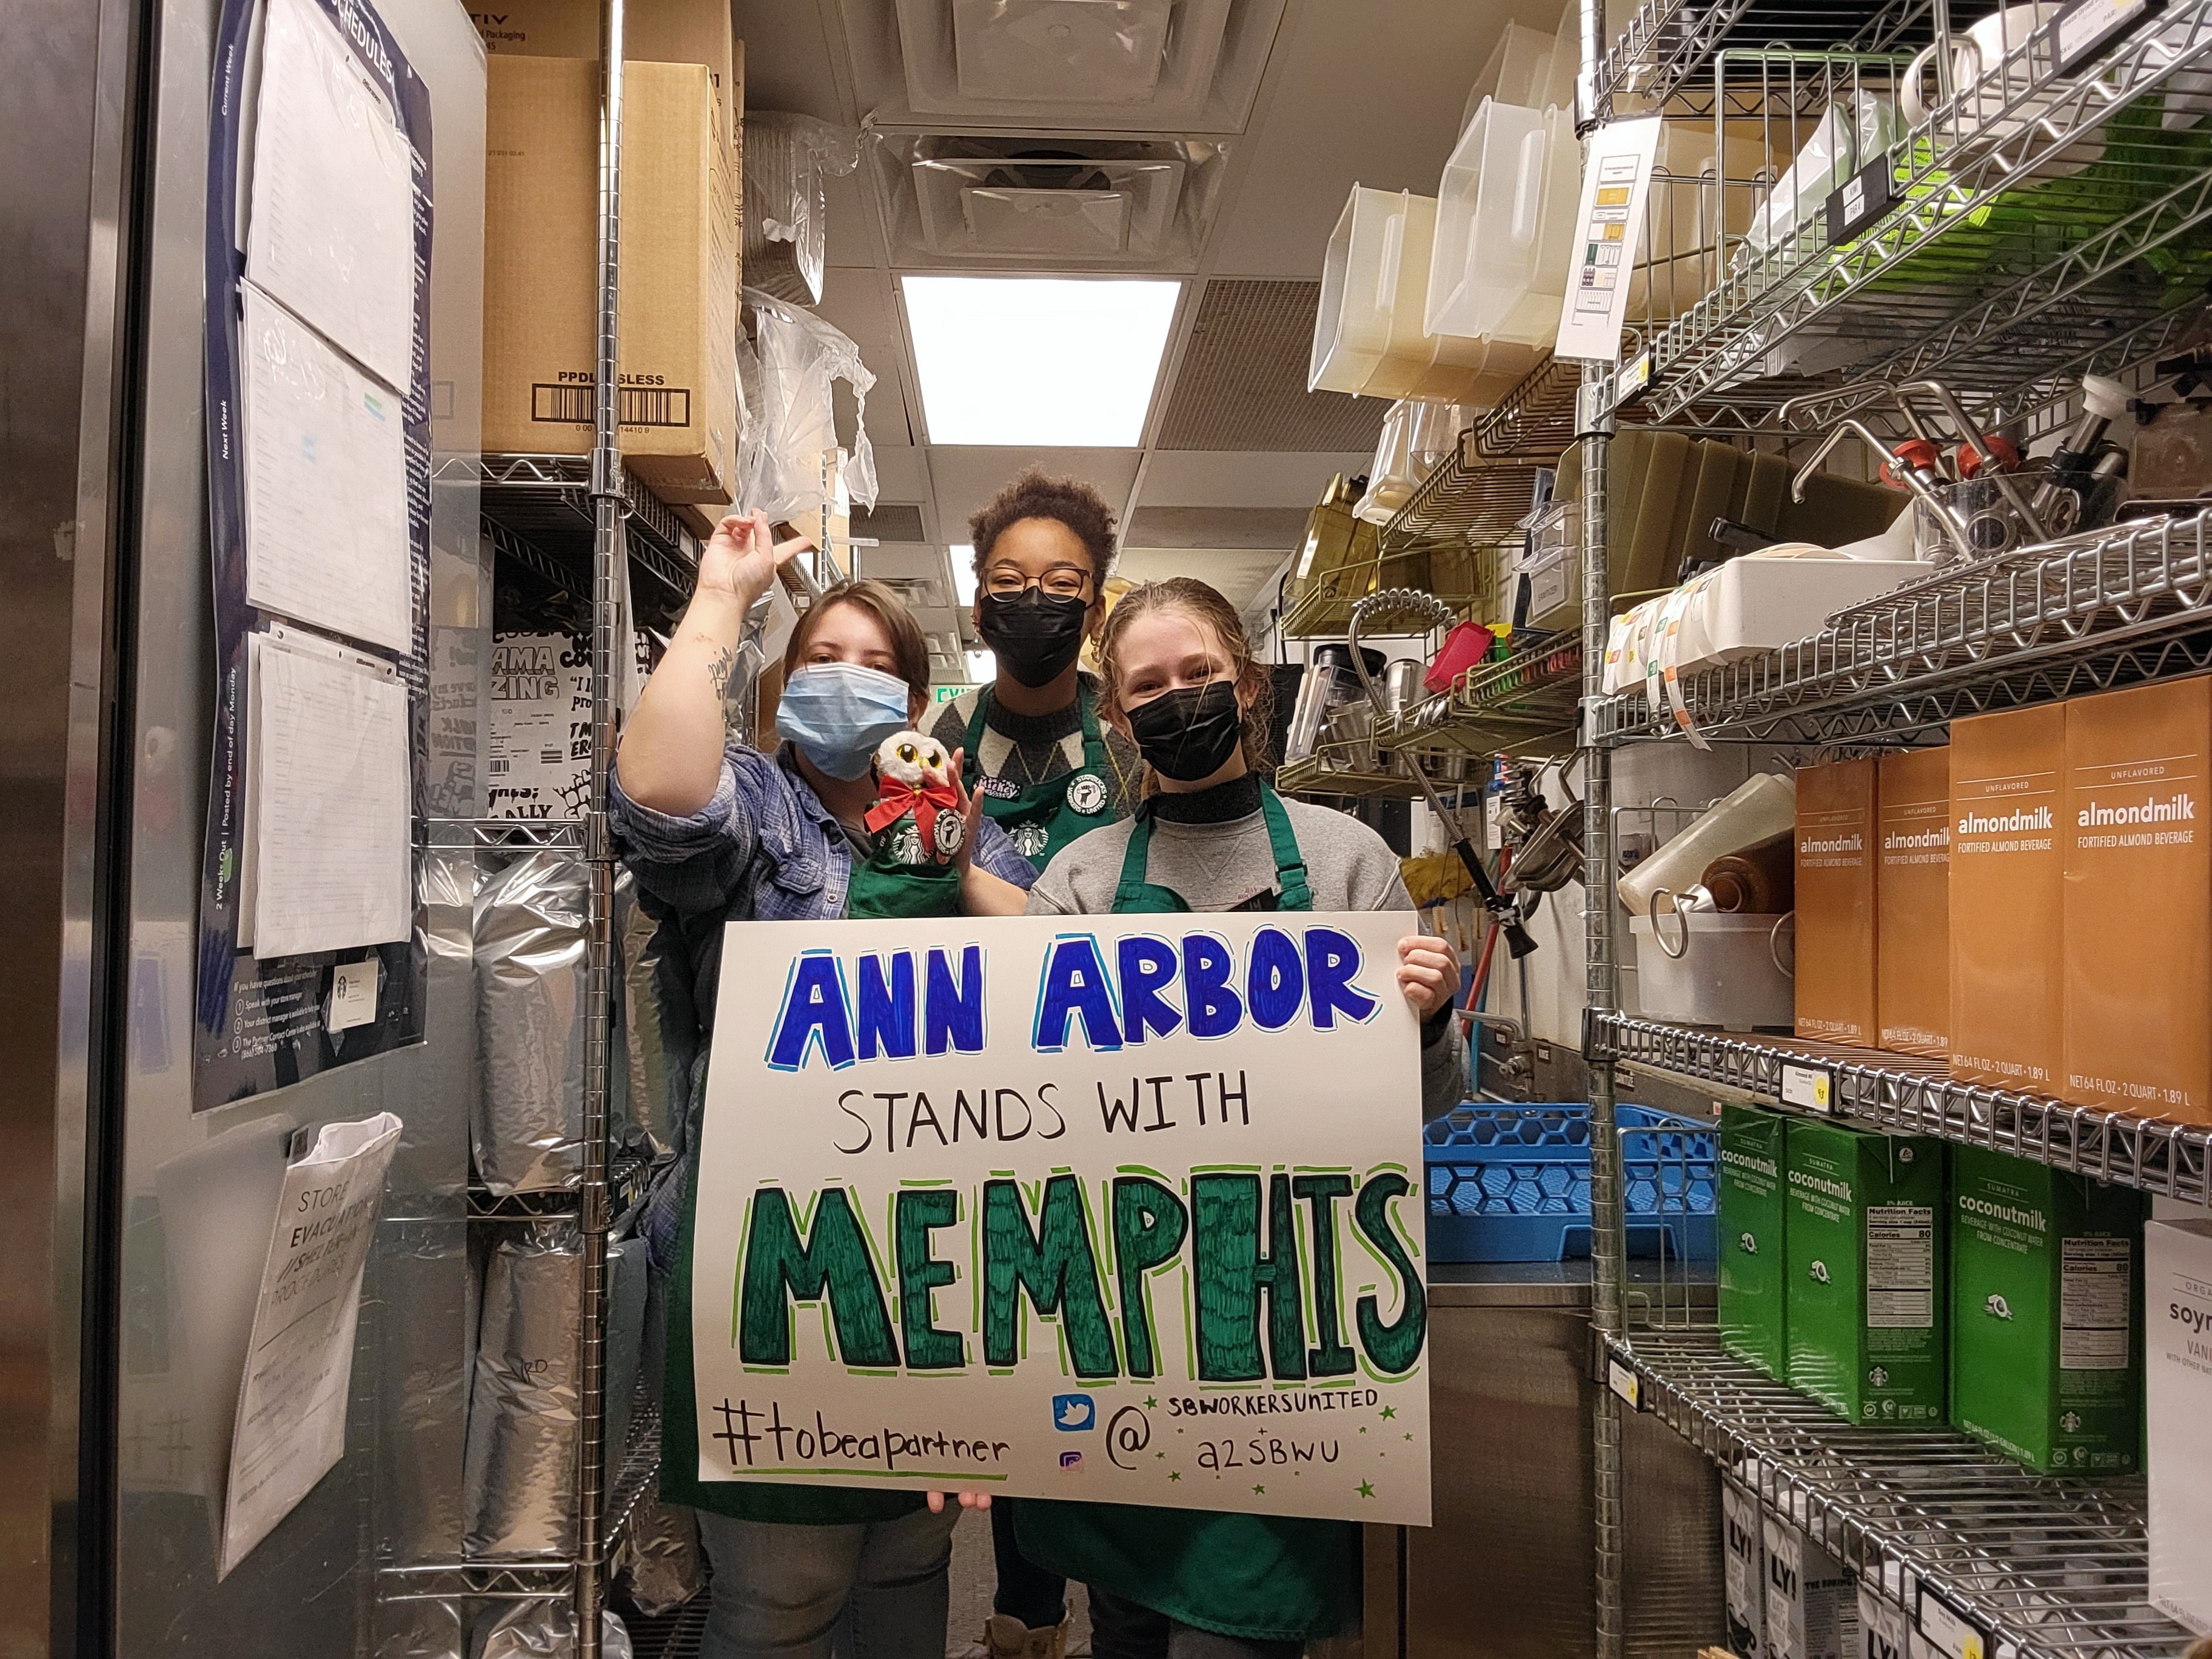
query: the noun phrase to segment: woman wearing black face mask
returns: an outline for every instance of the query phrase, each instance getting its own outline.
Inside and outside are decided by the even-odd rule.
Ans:
[[[1079,650],[1104,619],[1103,586],[1113,552],[1113,514],[1091,486],[1030,472],[1018,478],[970,521],[977,585],[974,620],[999,669],[994,682],[955,701],[938,717],[932,733],[942,744],[966,750],[965,783],[1021,852],[1039,867],[1079,836],[1127,815],[1141,769],[1133,743],[1100,720],[1094,681],[1077,667]]]
[[[1132,732],[1157,786],[1130,821],[1085,838],[1053,860],[1028,896],[1030,915],[1265,910],[1413,911],[1395,856],[1373,830],[1336,811],[1280,799],[1255,772],[1265,738],[1264,678],[1230,604],[1203,582],[1182,577],[1133,589],[1118,602],[1099,642],[1109,719]],[[1349,1522],[1075,1502],[1019,1504],[1015,1522],[1024,1556],[1089,1584],[1095,1656],[1113,1659],[1296,1659],[1305,1642],[1340,1631],[1354,1606],[1357,1528]],[[1399,943],[1398,985],[1422,1017],[1422,1114],[1430,1120],[1458,1105],[1464,1090],[1466,1052],[1450,1011],[1460,978],[1456,956],[1443,939],[1408,936]],[[1346,1110],[1378,1110],[1376,1102],[1346,1102]]]

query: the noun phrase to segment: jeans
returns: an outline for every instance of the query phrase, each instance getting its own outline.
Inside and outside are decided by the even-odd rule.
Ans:
[[[700,1533],[713,1569],[710,1604],[700,1659],[939,1659],[945,1655],[951,1536],[960,1511],[951,1504],[943,1514],[919,1511],[887,1522],[840,1526],[757,1522],[699,1511]]]
[[[1305,1645],[1300,1641],[1266,1640],[1226,1636],[1192,1626],[1093,1585],[1088,1592],[1094,1659],[1298,1659]]]
[[[1051,1629],[1066,1618],[1066,1577],[1035,1565],[1021,1553],[1016,1534],[1013,1499],[1001,1498],[994,1502],[990,1513],[996,1574],[994,1612],[1017,1620],[1029,1629]]]

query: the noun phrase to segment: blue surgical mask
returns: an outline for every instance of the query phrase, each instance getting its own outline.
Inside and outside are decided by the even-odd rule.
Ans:
[[[776,717],[776,729],[825,775],[842,781],[856,780],[866,772],[872,755],[883,740],[909,726],[910,690],[902,679],[854,663],[828,662],[801,666],[790,676],[783,688]]]

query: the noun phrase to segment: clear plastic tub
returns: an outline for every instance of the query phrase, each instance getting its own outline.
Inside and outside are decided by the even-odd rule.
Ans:
[[[1567,280],[1578,185],[1579,152],[1575,145],[1571,115],[1559,110],[1542,111],[1492,100],[1480,106],[1445,165],[1440,182],[1423,325],[1433,333],[1500,338],[1527,344],[1547,343],[1554,336]]]
[[[1433,198],[1353,186],[1325,253],[1308,389],[1492,406],[1530,367],[1491,367],[1489,348],[1482,340],[1427,334],[1424,321],[1437,204]]]
[[[1637,997],[1643,1017],[1735,1030],[1791,1026],[1795,1018],[1794,985],[1780,963],[1792,959],[1793,931],[1786,916],[1698,911],[1670,911],[1662,903],[1656,931],[1646,917],[1632,916],[1629,926],[1636,944]]]

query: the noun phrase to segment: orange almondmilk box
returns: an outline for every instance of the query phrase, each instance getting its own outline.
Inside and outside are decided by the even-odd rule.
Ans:
[[[1884,1049],[1939,1058],[1950,1054],[1950,1013],[1948,926],[1950,861],[1950,751],[1946,746],[1886,757],[1878,763],[1877,1002],[1879,1046]]]
[[[1876,769],[1873,760],[1857,760],[1799,769],[1796,779],[1796,1035],[1870,1048],[1876,1046]]]
[[[2062,803],[2066,710],[2060,704],[1955,720],[1950,745],[1951,848],[1949,915],[1951,1076],[1964,1080],[2045,1094],[2057,1092],[2062,1072],[2063,858],[2057,822]]]

